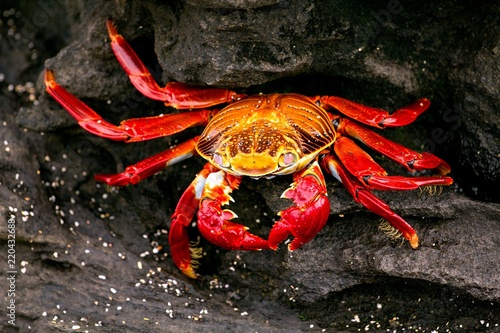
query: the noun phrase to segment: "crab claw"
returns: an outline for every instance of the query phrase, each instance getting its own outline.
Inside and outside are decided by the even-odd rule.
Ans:
[[[288,250],[292,251],[301,247],[308,242],[323,228],[327,221],[330,211],[330,206],[328,200],[326,187],[323,175],[317,162],[315,161],[307,168],[299,172],[294,174],[294,183],[283,193],[282,197],[293,200],[295,205],[279,213],[281,220],[275,223],[269,235],[269,244],[272,249],[276,249],[279,243],[283,241],[290,235],[295,237],[288,246]]]
[[[212,243],[220,247],[230,250],[256,250],[269,249],[268,242],[261,238],[248,232],[248,228],[242,225],[229,221],[237,217],[235,213],[230,210],[222,210],[220,206],[225,205],[234,200],[228,195],[239,185],[241,178],[229,175],[222,171],[219,172],[211,173],[207,178],[201,200],[198,215],[198,229],[205,238]]]

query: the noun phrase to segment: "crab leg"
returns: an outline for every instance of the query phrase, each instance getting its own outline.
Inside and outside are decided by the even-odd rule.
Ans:
[[[206,125],[214,111],[204,109],[185,113],[173,114],[149,117],[130,119],[123,121],[118,127],[104,120],[102,117],[56,82],[52,70],[46,70],[45,75],[45,83],[47,92],[63,106],[78,122],[81,127],[93,134],[113,140],[130,142],[147,140],[170,135],[180,132],[187,128],[194,126]]]
[[[430,101],[424,98],[419,100],[396,111],[390,115],[387,111],[380,109],[367,106],[350,101],[339,97],[331,96],[314,97],[312,100],[316,102],[319,101],[322,107],[326,109],[334,108],[350,118],[370,126],[381,128],[390,127],[404,126],[412,122],[430,106]]]
[[[292,251],[301,247],[308,242],[323,228],[327,221],[330,211],[330,206],[327,197],[327,192],[324,178],[318,163],[315,161],[306,168],[301,171],[294,174],[294,183],[283,193],[282,197],[293,200],[294,204],[293,206],[279,213],[281,220],[275,223],[269,235],[269,243],[272,249],[276,249],[279,243],[283,241],[291,234],[294,238],[288,246],[288,250]]]
[[[199,206],[199,202],[201,198],[202,192],[209,174],[218,170],[208,162],[202,170],[195,178],[182,195],[172,216],[171,225],[169,235],[169,241],[172,258],[176,266],[186,275],[192,278],[198,277],[195,271],[197,264],[196,260],[198,256],[196,250],[190,244],[187,229],[191,222]]]
[[[386,171],[379,165],[365,152],[350,139],[344,136],[340,136],[334,144],[334,150],[336,154],[342,162],[346,169],[362,183],[368,188],[386,190],[411,190],[416,189],[422,186],[433,185],[448,185],[452,184],[452,178],[443,176],[425,177],[416,177],[388,176]]]
[[[342,119],[338,127],[338,131],[342,134],[345,134],[358,140],[375,150],[410,170],[436,169],[440,175],[445,175],[447,174],[452,170],[446,162],[432,154],[425,152],[419,153],[387,139],[380,135],[354,122],[347,119]]]
[[[373,194],[361,183],[349,174],[345,168],[342,165],[333,155],[329,154],[323,158],[322,163],[323,167],[327,170],[344,185],[356,202],[360,203],[374,213],[382,217],[401,233],[401,235],[409,241],[411,247],[414,249],[418,248],[419,244],[418,236],[415,230],[401,217],[393,211],[390,208],[386,203]]]
[[[111,42],[112,49],[117,59],[129,77],[131,82],[143,95],[154,100],[164,101],[165,105],[180,109],[199,108],[204,108],[219,104],[232,102],[239,99],[244,96],[236,93],[230,90],[218,88],[203,88],[175,82],[168,83],[165,87],[161,88],[154,79],[150,72],[142,62],[127,41],[117,31],[112,20],[108,18],[107,23],[107,28]]]
[[[94,177],[96,181],[104,182],[110,185],[119,186],[123,186],[131,184],[135,184],[142,180],[155,174],[167,167],[197,154],[195,148],[198,136],[183,143],[147,158],[133,165],[127,167],[124,172],[116,174],[96,174]]]

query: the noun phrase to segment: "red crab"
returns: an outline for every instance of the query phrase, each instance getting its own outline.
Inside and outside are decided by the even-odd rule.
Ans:
[[[428,99],[421,99],[390,114],[383,110],[362,105],[334,96],[305,96],[297,94],[276,94],[248,96],[225,89],[195,86],[174,82],[160,87],[125,39],[118,33],[112,21],[108,18],[107,27],[114,53],[135,87],[147,97],[164,102],[166,106],[188,110],[182,113],[124,120],[118,127],[109,123],[82,102],[56,83],[51,69],[45,72],[46,89],[78,122],[81,127],[94,134],[109,139],[128,142],[142,141],[174,134],[193,126],[205,126],[202,134],[130,166],[119,174],[97,174],[94,179],[113,185],[122,186],[136,183],[173,164],[198,154],[208,161],[181,197],[172,217],[169,240],[173,262],[189,277],[196,278],[196,258],[200,255],[190,245],[187,228],[198,211],[198,229],[206,239],[223,248],[233,250],[251,250],[276,249],[279,243],[292,235],[293,239],[288,246],[289,250],[298,249],[308,242],[324,227],[330,212],[323,171],[331,174],[343,184],[355,200],[390,223],[416,249],[420,244],[414,229],[385,203],[373,194],[370,190],[412,190],[423,186],[452,185],[452,178],[445,176],[451,169],[446,162],[427,152],[419,153],[391,141],[368,129],[365,125],[380,128],[404,126],[412,122],[430,106]],[[237,188],[244,176],[259,178],[293,174],[293,184],[281,195],[294,203],[278,214],[281,219],[274,224],[267,240],[250,233],[245,226],[232,221],[237,215],[230,210],[221,208],[232,200],[230,193]],[[433,169],[439,175],[428,177],[391,176],[356,144],[356,139],[411,171]],[[213,106],[227,104],[219,108]]]

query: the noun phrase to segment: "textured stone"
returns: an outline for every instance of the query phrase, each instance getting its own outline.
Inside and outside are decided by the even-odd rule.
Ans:
[[[91,0],[83,2],[3,2],[0,47],[0,117],[0,239],[7,243],[6,219],[16,218],[16,259],[18,274],[16,294],[18,331],[53,332],[73,330],[76,325],[82,330],[173,332],[316,332],[411,330],[494,331],[500,326],[499,249],[500,210],[497,186],[499,174],[498,111],[498,22],[491,3],[440,1],[429,3],[404,2],[290,1],[220,1],[194,0],[164,2]],[[95,137],[78,128],[72,118],[44,93],[40,75],[44,66],[55,70],[58,82],[115,124],[122,119],[171,112],[159,103],[149,101],[134,90],[112,54],[104,22],[110,15],[161,84],[170,80],[230,87],[246,93],[293,91],[309,94],[334,94],[391,111],[424,95],[434,104],[413,126],[383,131],[383,135],[412,148],[434,152],[450,163],[456,184],[434,197],[418,191],[376,193],[418,230],[423,246],[415,251],[402,241],[388,239],[377,227],[379,218],[355,203],[339,182],[327,177],[332,214],[326,228],[304,248],[289,254],[283,245],[275,252],[226,252],[200,240],[206,254],[201,261],[202,280],[192,281],[183,276],[172,263],[166,237],[171,215],[182,192],[204,163],[199,159],[190,159],[134,186],[111,190],[95,183],[91,174],[114,172],[198,133],[195,129],[171,138],[128,145]],[[266,236],[278,212],[290,203],[279,197],[292,180],[288,176],[267,180],[244,180],[231,207],[253,232]],[[388,162],[377,158],[391,173],[402,171]],[[32,92],[37,77],[40,96]],[[2,321],[1,332],[13,329]],[[6,251],[1,251],[0,257],[7,263]],[[0,288],[7,290],[6,281],[0,281]]]

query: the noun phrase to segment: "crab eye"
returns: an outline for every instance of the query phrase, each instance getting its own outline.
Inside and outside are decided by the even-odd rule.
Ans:
[[[287,152],[287,153],[282,154],[279,159],[279,165],[282,167],[287,167],[297,162],[297,156],[291,152]]]
[[[226,159],[221,155],[217,153],[214,153],[213,156],[213,161],[219,166],[225,168],[229,167],[230,165]]]

